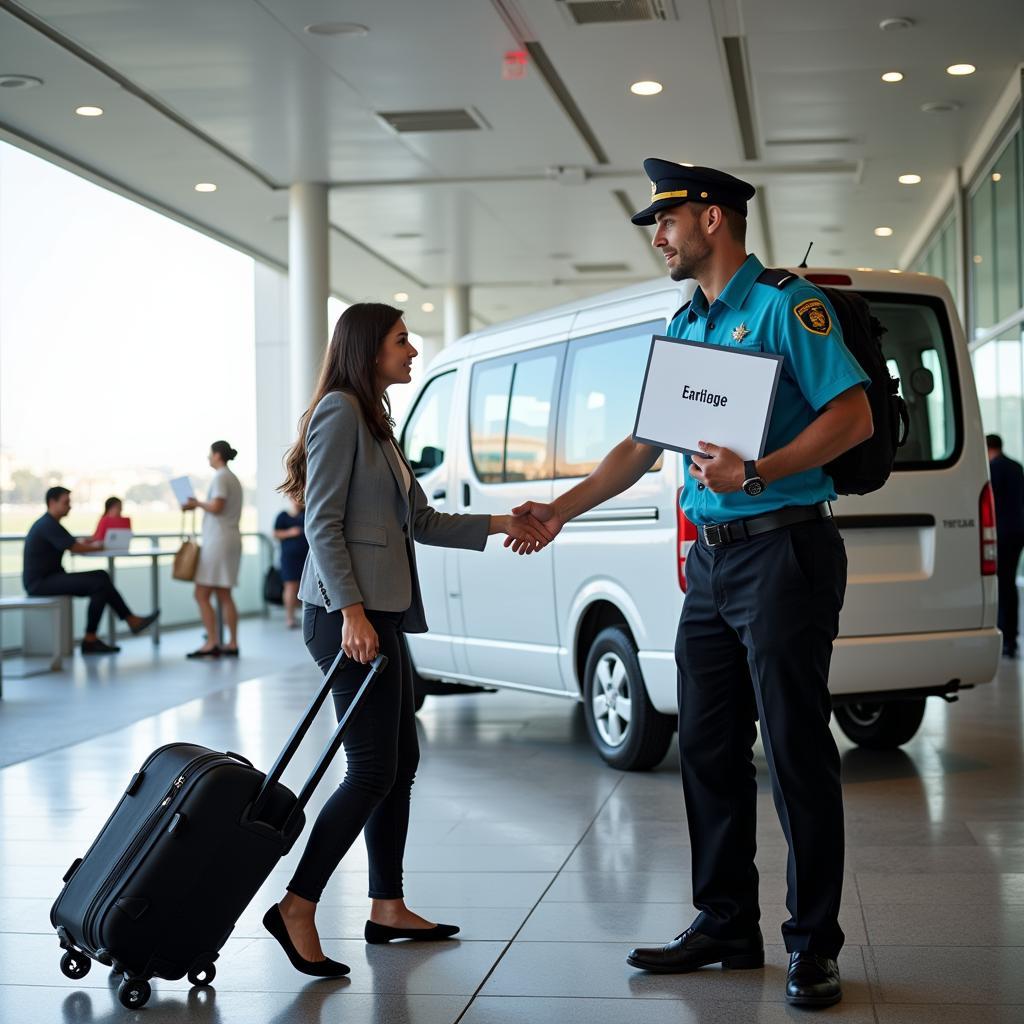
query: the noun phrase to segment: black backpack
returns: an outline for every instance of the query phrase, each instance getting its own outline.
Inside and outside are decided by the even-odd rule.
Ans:
[[[884,355],[881,340],[887,329],[871,313],[867,301],[855,292],[829,288],[821,288],[836,313],[846,346],[870,379],[866,392],[871,409],[874,426],[873,435],[824,466],[824,471],[830,475],[839,494],[866,494],[881,488],[893,470],[897,450],[905,444],[909,436],[910,420],[906,403],[899,393],[899,379],[891,376]]]
[[[832,479],[838,494],[866,494],[881,488],[893,470],[897,450],[905,444],[909,436],[910,422],[907,405],[899,393],[900,380],[890,375],[880,340],[887,330],[871,313],[867,301],[856,292],[820,287],[834,309],[846,346],[870,379],[866,392],[873,417],[874,431],[872,436],[844,453],[823,467]],[[788,270],[764,270],[758,280],[781,289],[796,276]]]

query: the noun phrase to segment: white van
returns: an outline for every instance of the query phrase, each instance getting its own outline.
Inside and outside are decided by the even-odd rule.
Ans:
[[[829,679],[838,721],[846,736],[867,747],[894,747],[912,738],[920,723],[928,694],[951,698],[958,690],[991,680],[998,666],[993,506],[982,426],[968,351],[949,291],[939,278],[909,273],[798,269],[811,282],[860,291],[886,329],[884,348],[910,409],[911,433],[888,483],[876,494],[841,498],[833,508],[848,551],[850,577]],[[431,632],[407,637],[414,666],[422,679],[513,688],[582,701],[590,735],[604,760],[622,770],[655,766],[667,752],[675,726],[677,687],[673,648],[685,586],[683,565],[696,531],[678,509],[683,459],[668,450],[636,486],[572,522],[542,553],[520,558],[493,541],[483,553],[419,546],[419,570]],[[631,432],[650,341],[692,293],[693,285],[668,282],[640,285],[477,332],[442,351],[431,365],[402,432],[402,444],[425,492],[439,510],[500,514],[528,499],[550,501],[587,475],[610,448]]]

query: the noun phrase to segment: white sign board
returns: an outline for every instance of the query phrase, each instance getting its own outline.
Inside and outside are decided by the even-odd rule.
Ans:
[[[783,359],[780,355],[660,336],[653,336],[633,437],[641,442],[686,453],[699,453],[698,441],[705,441],[730,449],[747,461],[762,457]]]

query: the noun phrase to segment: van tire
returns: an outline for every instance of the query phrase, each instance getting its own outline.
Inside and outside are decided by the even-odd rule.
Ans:
[[[848,738],[860,746],[868,749],[883,750],[895,749],[910,740],[918,730],[924,714],[926,697],[882,702],[849,703],[835,707],[834,714],[841,729]]]
[[[627,631],[622,626],[609,626],[596,635],[587,657],[583,682],[584,717],[591,740],[601,756],[610,766],[625,771],[649,770],[662,761],[672,740],[676,722],[675,717],[657,712],[648,698],[634,644]],[[625,699],[629,702],[629,720],[622,729],[623,719],[617,711]],[[609,709],[609,696],[613,705]]]

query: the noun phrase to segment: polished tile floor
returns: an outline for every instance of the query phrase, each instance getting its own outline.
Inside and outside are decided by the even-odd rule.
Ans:
[[[674,751],[657,771],[639,776],[614,773],[591,753],[578,709],[566,702],[509,693],[430,698],[420,715],[423,760],[414,795],[407,873],[408,902],[427,916],[462,924],[461,941],[433,947],[367,947],[360,937],[367,907],[365,851],[355,848],[326,891],[319,920],[327,951],[353,966],[349,980],[312,982],[295,973],[258,924],[262,911],[280,895],[297,851],[276,871],[241,920],[222,956],[214,989],[190,992],[186,983],[154,981],[154,997],[144,1011],[123,1011],[100,965],[78,983],[62,977],[47,914],[66,866],[85,849],[131,773],[152,747],[178,738],[241,751],[266,766],[316,683],[297,635],[263,621],[244,624],[243,645],[254,654],[233,664],[186,664],[180,657],[190,639],[171,634],[155,656],[144,640],[129,641],[117,664],[83,666],[80,658],[64,675],[6,681],[6,698],[0,706],[0,742],[7,766],[0,771],[0,1020],[20,1024],[94,1024],[127,1020],[213,1024],[406,1024],[547,1024],[738,1024],[809,1019],[783,1001],[784,846],[769,795],[762,756],[759,861],[768,965],[763,971],[660,977],[633,972],[623,961],[630,944],[667,941],[691,920],[689,858]],[[848,823],[848,870],[842,922],[848,940],[840,961],[846,999],[820,1016],[867,1024],[1018,1024],[1024,1020],[1024,807],[1022,665],[1004,661],[996,681],[949,706],[933,699],[920,734],[903,750],[883,755],[859,750],[840,738]],[[308,749],[290,777],[293,783],[314,756]],[[316,732],[321,741],[331,726],[325,715]]]

